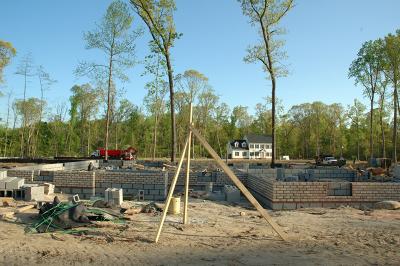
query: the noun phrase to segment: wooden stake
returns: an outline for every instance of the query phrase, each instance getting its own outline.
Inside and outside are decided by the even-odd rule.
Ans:
[[[191,124],[190,129],[191,131],[205,148],[209,153],[216,161],[233,182],[264,218],[272,227],[277,234],[283,239],[281,240],[287,241],[287,235],[280,228],[272,219],[266,211],[258,202],[252,195],[248,190],[236,176],[226,163],[225,165],[223,161],[214,150],[208,143],[195,128]]]
[[[160,222],[155,242],[156,243],[158,242],[163,225],[167,214],[171,199],[177,182],[185,155],[188,146],[189,136],[186,139],[185,145],[183,150],[182,153],[175,175],[171,183],[170,189],[167,197],[163,212],[162,218]]]
[[[186,176],[185,187],[185,194],[184,203],[183,220],[183,224],[188,224],[188,201],[190,173],[190,169],[191,145],[191,141],[192,133],[193,132],[189,131],[188,145],[187,156]],[[193,112],[192,103],[190,103],[190,107],[189,126],[193,125],[192,124],[192,120]]]

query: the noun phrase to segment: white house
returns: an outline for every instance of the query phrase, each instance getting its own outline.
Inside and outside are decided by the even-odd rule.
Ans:
[[[250,134],[245,136],[243,140],[234,140],[228,143],[227,147],[228,159],[272,159],[272,138],[273,137],[269,136]]]

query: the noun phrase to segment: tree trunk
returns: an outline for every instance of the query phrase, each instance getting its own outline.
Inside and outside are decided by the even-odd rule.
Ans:
[[[7,155],[7,151],[8,135],[9,120],[10,114],[10,104],[11,92],[8,94],[7,109],[6,125],[5,130],[5,141],[3,157],[6,157]]]
[[[91,130],[90,121],[90,115],[88,118],[88,131],[87,146],[87,155],[89,158],[90,154],[90,136],[91,132],[90,128]]]
[[[156,155],[157,139],[157,130],[158,118],[158,114],[155,114],[155,119],[153,135],[153,149],[152,158],[154,162]]]
[[[373,152],[373,109],[374,99],[374,95],[372,95],[370,102],[370,134],[369,143],[370,159],[372,159],[374,157]]]
[[[381,95],[380,104],[380,124],[381,128],[382,146],[382,158],[386,158],[385,140],[384,126],[383,121],[383,115],[384,103],[384,99],[383,95]]]
[[[27,78],[27,72],[25,68],[24,83],[23,101],[23,117],[22,122],[21,139],[21,152],[20,150],[21,155],[19,156],[24,157],[24,133],[26,122],[26,106],[25,104],[26,100],[26,96]]]
[[[174,100],[174,89],[173,72],[170,60],[170,57],[169,52],[167,47],[165,50],[165,56],[167,65],[168,73],[168,77],[170,93],[170,105],[171,125],[171,162],[174,162],[175,160],[177,144],[176,133],[175,113]]]
[[[357,119],[357,127],[356,125],[357,133],[357,159],[359,162],[360,158],[360,142],[359,129],[359,125],[358,116]]]
[[[108,84],[107,103],[106,122],[106,127],[105,146],[105,159],[107,162],[108,158],[108,150],[109,132],[110,112],[111,94],[112,74],[112,68],[113,56],[113,52],[114,40],[113,40],[110,57],[109,62],[109,71]]]
[[[397,105],[398,98],[397,89],[395,85],[394,88],[393,100],[394,104],[394,109],[393,134],[393,140],[392,138],[393,146],[393,150],[392,159],[394,164],[398,163],[397,162],[397,114],[398,110]]]
[[[272,150],[271,167],[274,167],[275,165],[276,147],[276,140],[275,136],[276,132],[275,123],[275,101],[276,81],[273,72],[271,73],[272,91],[272,97],[271,101],[272,107],[272,120],[271,127],[272,139]]]

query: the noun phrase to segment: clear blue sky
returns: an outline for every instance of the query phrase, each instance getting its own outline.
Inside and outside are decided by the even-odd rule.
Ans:
[[[285,48],[289,57],[286,63],[290,72],[289,77],[278,79],[277,96],[282,99],[286,109],[295,104],[318,100],[328,103],[338,102],[344,105],[350,104],[356,98],[362,99],[361,88],[356,88],[346,75],[349,65],[364,41],[379,38],[400,28],[399,18],[400,0],[296,0],[296,6],[283,21],[282,25],[287,29]],[[172,51],[175,74],[181,73],[187,69],[195,69],[208,76],[211,84],[221,99],[232,107],[236,105],[246,105],[253,114],[254,106],[270,93],[270,84],[258,64],[244,64],[245,48],[259,39],[256,30],[247,23],[247,18],[243,16],[238,2],[234,0],[177,0],[177,10],[175,17],[177,30],[184,34]],[[12,42],[18,53],[12,64],[6,68],[5,75],[8,87],[14,89],[14,97],[22,98],[23,84],[22,77],[14,75],[20,57],[31,50],[35,63],[43,65],[57,82],[46,94],[51,106],[69,99],[71,86],[85,81],[74,77],[73,72],[79,61],[92,58],[102,59],[99,53],[86,50],[82,35],[84,31],[92,30],[102,17],[111,0],[72,0],[66,1],[42,0],[38,1],[18,0],[0,0],[0,39]],[[141,105],[145,92],[144,85],[149,77],[142,77],[143,67],[139,65],[129,71],[130,82],[123,85],[126,91],[126,97],[137,105]],[[147,33],[137,41],[137,57],[142,60],[148,52],[147,44],[150,37]],[[29,85],[28,97],[40,97],[37,78],[33,78]],[[6,112],[6,97],[0,100],[0,115],[4,120]],[[143,25],[139,18],[135,16],[134,26]]]

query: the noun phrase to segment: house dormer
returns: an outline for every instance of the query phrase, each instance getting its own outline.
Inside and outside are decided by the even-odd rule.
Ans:
[[[239,142],[236,141],[234,144],[237,149],[239,146]]]
[[[247,148],[247,143],[246,142],[242,142],[242,148]]]

